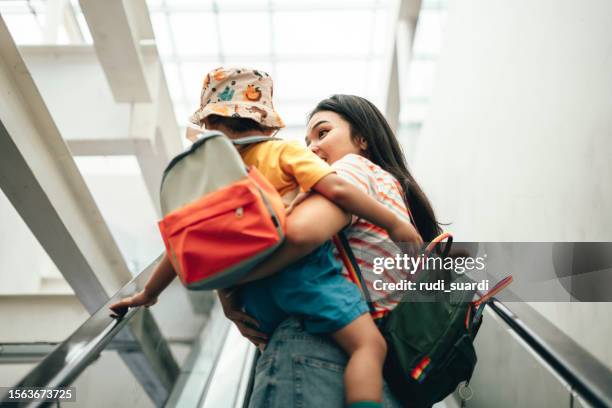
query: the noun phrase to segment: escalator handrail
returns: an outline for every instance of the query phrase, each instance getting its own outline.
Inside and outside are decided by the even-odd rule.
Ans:
[[[58,345],[20,381],[12,389],[31,387],[48,387],[57,388],[69,386],[100,354],[118,334],[127,323],[140,311],[140,307],[132,308],[121,318],[111,317],[109,307],[113,303],[136,292],[141,289],[161,258],[160,256],[122,288],[93,314],[75,331],[68,338]],[[16,404],[6,393],[0,400],[0,407],[7,403]],[[25,402],[11,406],[26,406]]]
[[[570,386],[572,390],[594,407],[612,407],[612,371],[598,360],[581,346],[525,303],[519,303],[513,304],[513,309],[521,311],[522,320],[509,307],[498,300],[494,298],[488,305],[512,330]],[[537,326],[537,333],[531,328]]]

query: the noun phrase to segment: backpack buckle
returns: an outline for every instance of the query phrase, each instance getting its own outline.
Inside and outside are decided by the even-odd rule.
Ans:
[[[469,385],[470,384],[466,381],[460,384],[458,389],[458,393],[462,401],[468,401],[472,399],[473,397],[473,391]]]

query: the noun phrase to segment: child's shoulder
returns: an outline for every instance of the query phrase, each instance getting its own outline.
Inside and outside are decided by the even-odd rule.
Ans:
[[[251,153],[258,157],[266,157],[269,159],[275,159],[275,158],[284,162],[295,162],[299,163],[320,161],[323,163],[315,154],[298,141],[285,140],[279,139],[274,139],[272,140],[258,143],[254,148],[250,149]]]
[[[288,147],[294,147],[296,142],[282,139],[272,138],[268,140],[257,143],[257,146],[259,146],[263,147],[267,149],[277,149],[282,150]]]
[[[274,152],[279,152],[283,150],[286,144],[286,140],[276,139],[271,139],[269,140],[261,141],[248,146],[245,150],[251,153],[261,154],[263,152],[269,153]]]
[[[270,150],[276,151],[280,154],[287,156],[298,156],[296,157],[312,156],[317,157],[314,153],[300,142],[293,140],[287,140],[278,139],[264,142]]]

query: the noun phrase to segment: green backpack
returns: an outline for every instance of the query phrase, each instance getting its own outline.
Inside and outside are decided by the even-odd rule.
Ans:
[[[475,291],[434,291],[418,294],[419,300],[415,301],[413,292],[407,293],[399,304],[384,318],[376,321],[387,343],[388,350],[384,366],[384,377],[395,396],[407,407],[427,407],[442,400],[454,391],[461,382],[469,382],[477,361],[473,341],[482,321],[482,312],[487,301],[511,282],[512,277],[508,276],[478,300],[474,301]],[[345,236],[340,234],[336,243],[346,267],[355,271],[367,302],[372,313],[374,308],[359,267]],[[436,282],[442,278],[447,282],[469,281],[468,277],[449,271],[428,271],[421,272],[416,280],[417,286],[422,282]],[[443,239],[448,238],[444,250],[439,253],[443,258],[448,255],[452,242],[452,235],[445,233],[436,238],[424,252],[427,256]]]

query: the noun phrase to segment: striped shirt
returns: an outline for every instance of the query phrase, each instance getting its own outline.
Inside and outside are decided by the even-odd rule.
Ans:
[[[350,227],[344,231],[363,275],[377,312],[374,317],[382,315],[394,308],[398,302],[397,294],[389,291],[378,291],[374,289],[374,281],[379,280],[386,282],[399,282],[407,277],[407,272],[393,269],[386,269],[380,274],[374,273],[373,266],[376,258],[394,257],[402,251],[392,242],[385,230],[365,220],[354,216]],[[333,163],[332,167],[337,174],[377,200],[393,211],[400,218],[410,222],[410,217],[403,198],[403,190],[399,182],[390,174],[366,158],[355,154],[350,154]],[[347,269],[343,266],[343,273],[348,279],[349,275]],[[334,255],[341,262],[338,252],[334,248]]]

